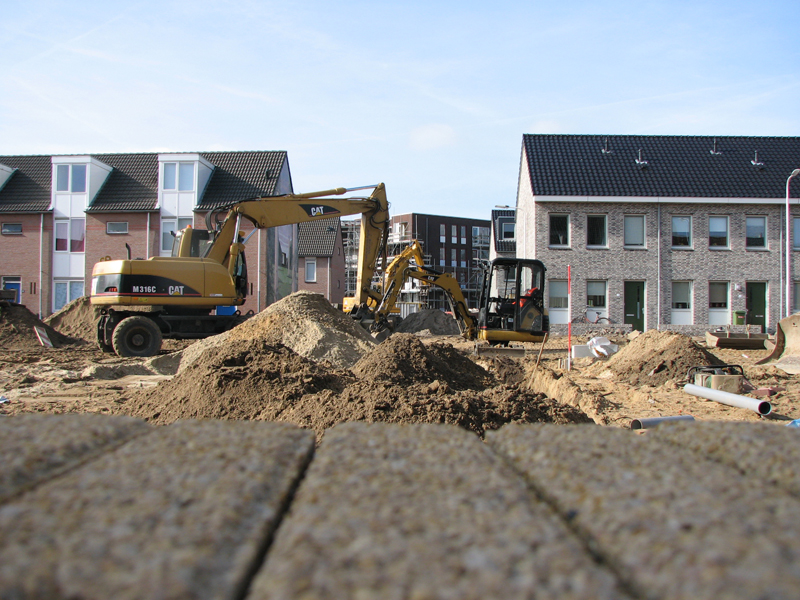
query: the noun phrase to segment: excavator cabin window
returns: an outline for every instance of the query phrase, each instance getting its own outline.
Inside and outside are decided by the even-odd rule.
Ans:
[[[514,331],[529,330],[541,327],[541,317],[543,313],[543,291],[544,268],[537,262],[510,262],[500,261],[492,264],[486,275],[487,279],[484,284],[481,321],[481,325],[491,329],[502,329]]]

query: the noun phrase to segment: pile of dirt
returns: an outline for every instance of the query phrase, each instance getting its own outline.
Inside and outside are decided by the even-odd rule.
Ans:
[[[64,335],[85,340],[93,343],[97,337],[97,323],[100,316],[100,307],[91,306],[89,296],[83,296],[69,303],[57,312],[44,319],[45,323]]]
[[[182,371],[195,361],[209,348],[237,345],[243,340],[257,339],[271,345],[282,344],[302,356],[318,362],[328,362],[336,368],[349,368],[374,347],[374,342],[368,332],[347,315],[333,307],[322,295],[306,291],[300,291],[280,300],[231,330],[220,335],[200,340],[182,352],[178,372]]]
[[[45,330],[49,339],[55,347],[73,344],[79,341],[59,333],[54,329],[37,318],[32,312],[22,305],[0,301],[0,349],[29,350],[43,347],[42,346],[33,327],[40,327]]]
[[[719,359],[693,342],[690,337],[674,332],[653,330],[649,330],[643,334],[638,336],[625,346],[606,363],[600,363],[606,366],[622,380],[635,385],[659,386],[671,380],[678,381],[684,380],[689,369],[694,366],[715,365],[722,363]]]
[[[428,330],[432,335],[458,335],[460,331],[457,321],[454,317],[436,309],[428,309],[411,314],[402,321],[394,331],[398,333],[416,333]]]

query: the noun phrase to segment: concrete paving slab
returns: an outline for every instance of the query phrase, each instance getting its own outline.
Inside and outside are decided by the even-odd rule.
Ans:
[[[525,483],[474,434],[452,426],[348,423],[328,430],[271,548],[264,567],[256,576],[248,600],[275,599],[453,599],[522,598],[627,598],[612,574],[594,562],[586,548],[549,507],[531,494]]]
[[[751,598],[792,599],[800,598],[800,501],[779,488],[743,476],[739,470],[648,435],[641,436],[627,430],[589,426],[512,425],[486,435],[491,447],[506,457],[551,504],[566,518],[596,552],[637,595],[648,598],[690,599]],[[738,426],[729,428],[730,437],[742,435]]]
[[[132,599],[137,598],[234,598],[243,596],[253,571],[262,561],[266,546],[314,449],[314,433],[288,425],[273,423],[211,420],[178,422],[135,439],[0,506],[0,598]]]
[[[736,469],[749,478],[760,479],[783,488],[800,498],[800,429],[769,423],[742,423],[696,422],[692,423],[668,423],[648,433],[654,438],[686,448],[708,458],[718,461]]]
[[[58,474],[79,465],[95,456],[136,436],[149,432],[152,428],[143,421],[127,417],[111,417],[103,415],[40,415],[30,414],[0,419],[0,502]]]

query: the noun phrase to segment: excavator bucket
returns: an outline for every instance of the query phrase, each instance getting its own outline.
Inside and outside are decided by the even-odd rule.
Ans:
[[[800,312],[781,320],[778,324],[775,341],[775,346],[771,354],[755,364],[768,364],[776,367],[790,374],[800,374]]]

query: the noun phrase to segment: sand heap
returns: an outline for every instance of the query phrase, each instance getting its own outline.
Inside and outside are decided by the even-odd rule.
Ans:
[[[321,295],[306,291],[300,291],[280,300],[228,332],[198,341],[182,352],[178,372],[182,371],[195,361],[209,348],[237,345],[244,340],[260,340],[271,345],[282,344],[302,356],[318,362],[327,361],[336,368],[349,368],[374,347],[374,343],[369,333],[351,318],[335,308]]]
[[[160,424],[166,424],[182,418],[212,418],[286,421],[315,430],[319,437],[328,428],[338,423],[352,421],[410,423],[448,423],[458,425],[481,434],[509,422],[591,422],[583,412],[537,394],[525,393],[512,386],[482,387],[493,383],[490,374],[450,347],[435,347],[428,352],[414,336],[397,336],[399,340],[380,356],[377,348],[354,367],[354,371],[338,370],[314,362],[281,345],[274,345],[261,340],[243,340],[239,343],[208,349],[192,364],[171,380],[135,396],[124,405],[123,412]]]
[[[64,335],[85,340],[93,343],[97,337],[97,325],[100,315],[100,307],[91,306],[89,296],[83,296],[69,303],[57,312],[44,319],[45,323]]]
[[[32,312],[22,305],[0,301],[0,348],[23,350],[43,348],[35,332],[34,327],[42,327],[55,347],[71,344],[77,341],[59,333],[36,317]]]
[[[454,317],[436,309],[428,309],[411,314],[402,321],[395,330],[395,332],[402,333],[416,333],[428,330],[432,335],[458,335],[460,331],[457,321]]]
[[[606,363],[598,363],[605,365],[623,381],[627,381],[634,385],[644,385],[659,386],[670,380],[680,381],[685,379],[689,368],[696,366],[714,365],[721,364],[720,360],[693,342],[690,337],[677,333],[667,331],[649,330],[625,346]]]

